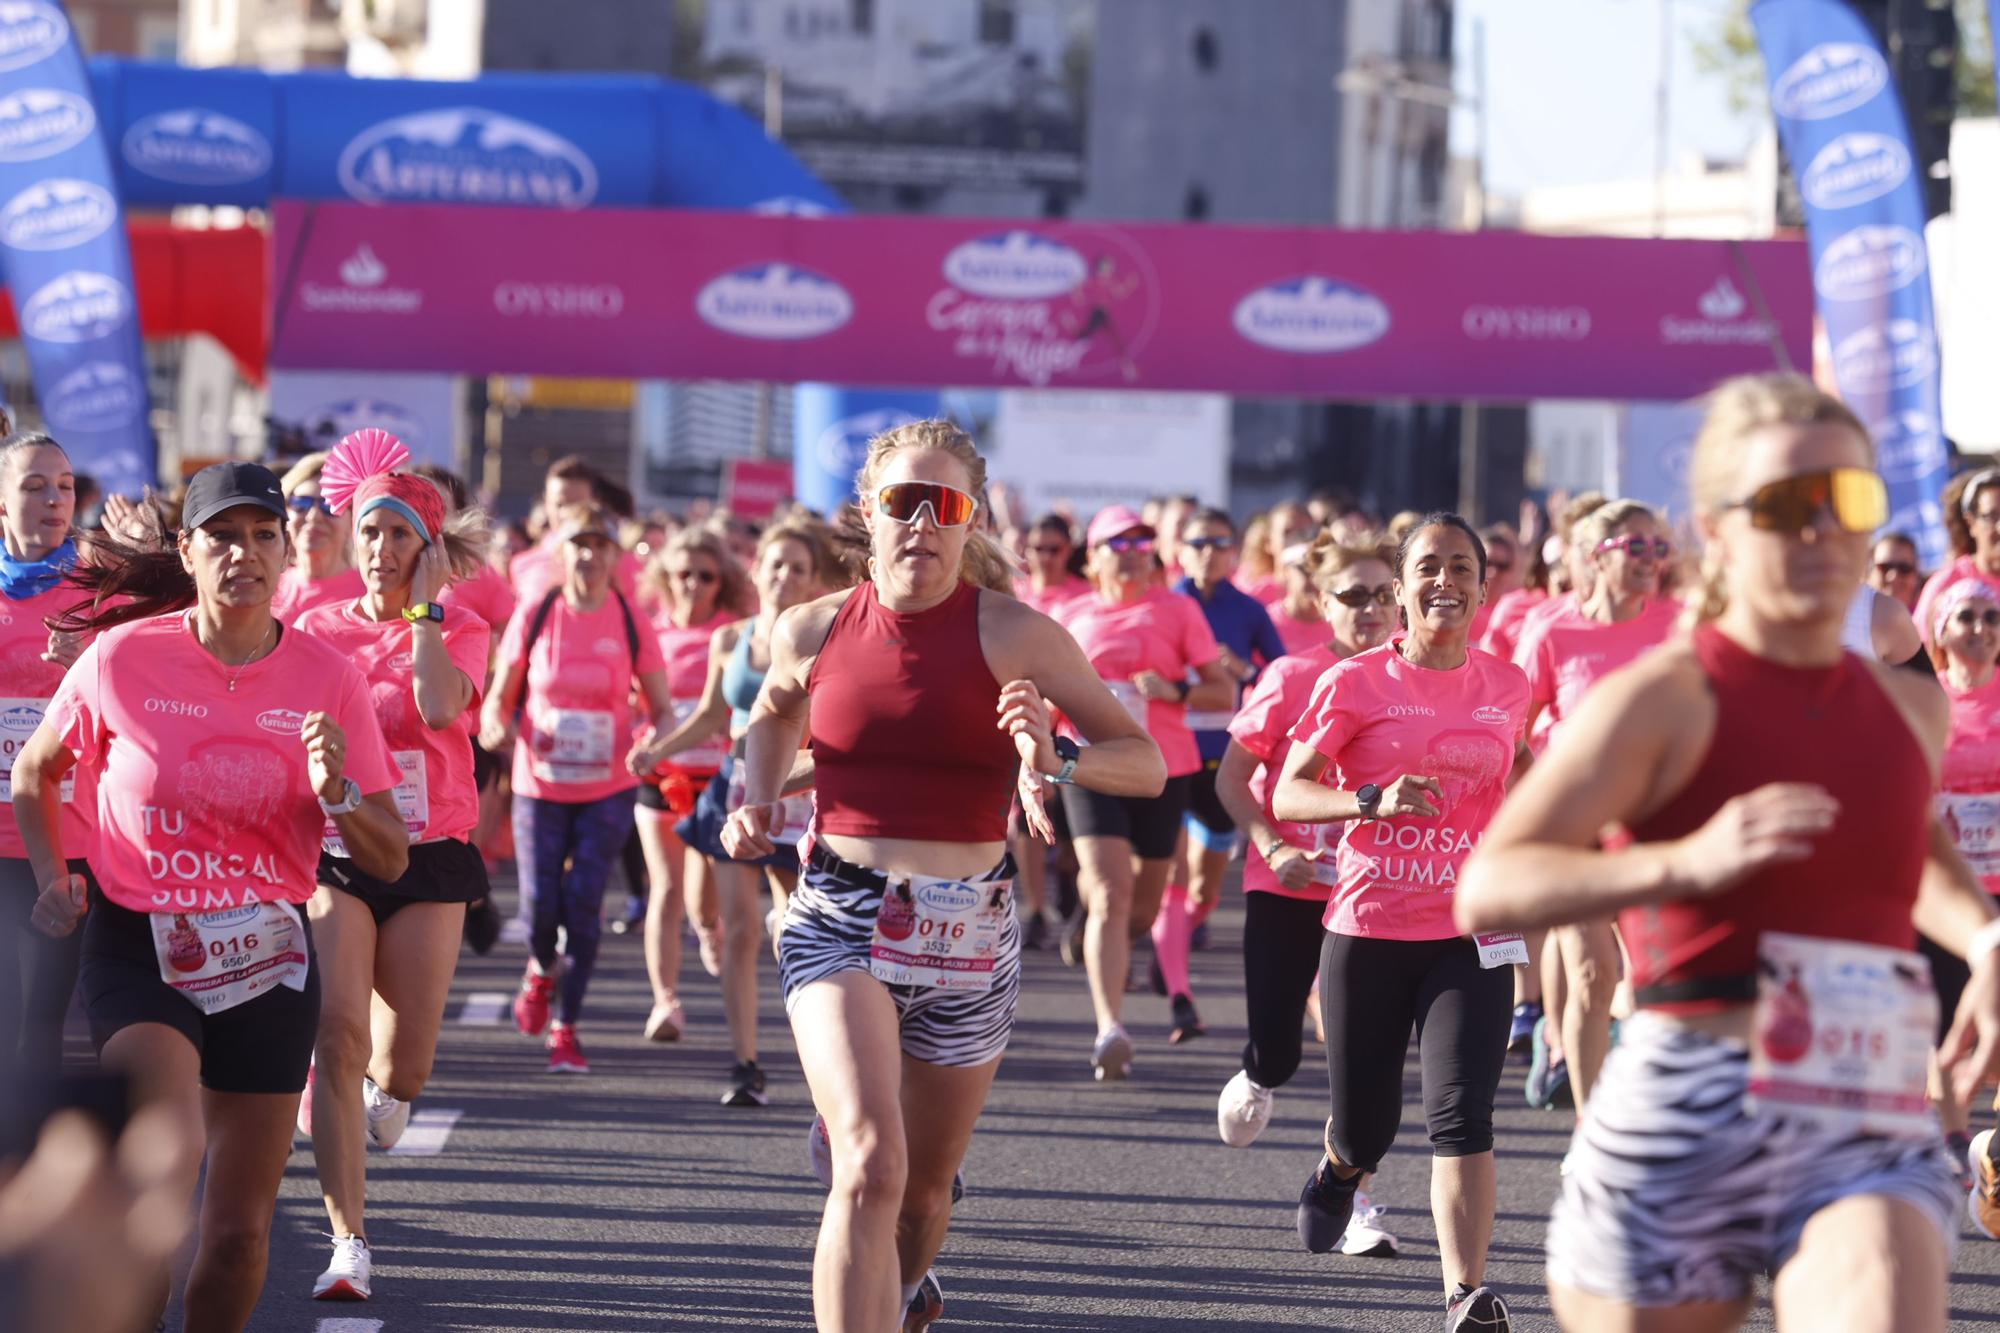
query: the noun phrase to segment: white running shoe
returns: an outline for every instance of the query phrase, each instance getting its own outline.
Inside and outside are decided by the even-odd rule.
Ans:
[[[1274,1096],[1273,1091],[1254,1082],[1246,1071],[1239,1071],[1225,1086],[1220,1095],[1217,1108],[1217,1125],[1222,1142],[1231,1147],[1248,1147],[1261,1135],[1271,1119]]]
[[[1134,1054],[1134,1044],[1121,1024],[1114,1024],[1099,1034],[1094,1045],[1091,1061],[1097,1081],[1122,1081],[1128,1077]]]
[[[319,1300],[364,1301],[370,1298],[370,1251],[365,1239],[353,1236],[338,1236],[333,1238],[333,1256],[328,1268],[319,1276],[314,1285],[313,1298]]]
[[[412,1111],[412,1103],[389,1096],[370,1078],[364,1075],[363,1096],[369,1141],[377,1147],[386,1150],[395,1146],[408,1126]]]
[[[814,1174],[823,1188],[831,1189],[833,1181],[833,1166],[829,1132],[822,1115],[816,1113],[810,1126],[808,1138],[809,1160]]]
[[[1365,1192],[1357,1191],[1353,1211],[1340,1244],[1341,1252],[1346,1256],[1389,1258],[1399,1255],[1399,1240],[1378,1224],[1387,1210],[1372,1204]]]

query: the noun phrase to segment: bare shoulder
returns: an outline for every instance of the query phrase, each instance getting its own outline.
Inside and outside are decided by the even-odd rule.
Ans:
[[[710,640],[712,657],[721,658],[733,651],[750,621],[745,619],[730,622],[717,628]]]
[[[774,630],[774,644],[781,643],[799,659],[814,658],[824,646],[838,612],[856,589],[848,588],[790,608],[779,617]]]
[[[981,645],[991,671],[1001,681],[1033,677],[1035,668],[1047,666],[1059,657],[1069,633],[1051,617],[1012,596],[984,589],[980,590],[979,627]]]

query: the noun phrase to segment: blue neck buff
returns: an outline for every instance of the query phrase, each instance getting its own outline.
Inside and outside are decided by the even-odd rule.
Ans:
[[[16,559],[0,544],[0,594],[11,600],[22,600],[50,591],[77,561],[77,551],[73,537],[40,561],[23,561]]]

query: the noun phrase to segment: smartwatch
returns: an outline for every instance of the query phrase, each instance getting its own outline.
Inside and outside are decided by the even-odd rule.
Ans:
[[[1066,736],[1057,736],[1052,739],[1052,747],[1061,762],[1061,766],[1057,773],[1048,776],[1046,780],[1053,784],[1068,785],[1073,784],[1073,776],[1080,754],[1080,748],[1074,740]]]
[[[334,816],[354,812],[363,802],[363,794],[357,782],[352,777],[344,778],[343,798],[338,804],[330,804],[321,799],[320,804],[324,814]]]
[[[1184,679],[1177,682],[1178,694],[1178,698],[1180,702],[1185,703],[1188,698],[1192,688],[1191,683]]]
[[[1356,793],[1357,806],[1361,818],[1372,819],[1377,817],[1383,794],[1382,788],[1373,782],[1360,787]]]
[[[405,620],[413,624],[428,620],[441,625],[445,617],[445,608],[443,604],[435,602],[425,602],[412,605],[403,610],[401,614]]]

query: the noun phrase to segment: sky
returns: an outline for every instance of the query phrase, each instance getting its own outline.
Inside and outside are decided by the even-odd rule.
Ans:
[[[1709,158],[1738,160],[1763,129],[1758,114],[1731,111],[1722,80],[1697,72],[1691,44],[1720,27],[1733,0],[1458,0],[1456,62],[1459,93],[1469,99],[1473,90],[1473,23],[1483,21],[1488,101],[1487,187],[1496,194],[1515,195],[1527,188],[1649,178],[1654,171],[1663,5],[1670,9],[1677,37],[1672,54],[1668,140],[1672,162],[1693,151]],[[1471,116],[1464,111],[1453,118],[1453,151],[1470,153],[1476,138]]]

